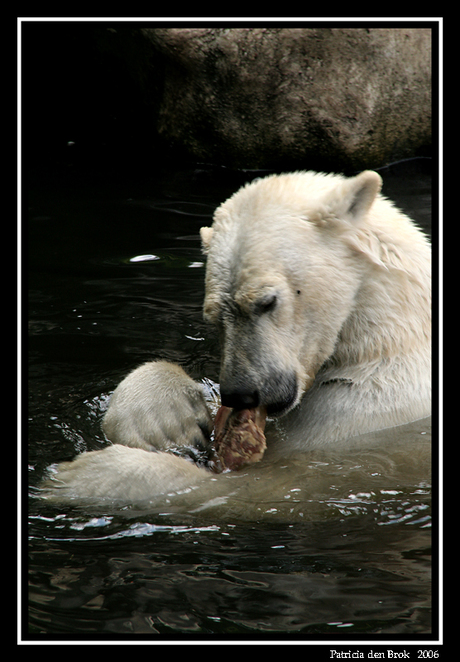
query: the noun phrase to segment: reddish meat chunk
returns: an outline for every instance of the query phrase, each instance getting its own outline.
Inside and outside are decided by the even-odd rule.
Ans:
[[[266,442],[263,430],[265,426],[266,412],[263,408],[236,410],[221,406],[217,413],[214,426],[215,432],[215,451],[217,456],[214,465],[214,470],[218,472],[226,470],[235,471],[249,464],[255,463],[261,460],[266,449]]]

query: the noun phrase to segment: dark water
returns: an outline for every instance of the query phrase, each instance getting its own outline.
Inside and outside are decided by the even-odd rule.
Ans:
[[[28,217],[23,236],[28,287],[27,388],[24,404],[24,485],[29,485],[27,532],[24,528],[24,565],[22,603],[24,637],[45,638],[60,636],[81,639],[144,635],[153,642],[174,637],[243,639],[248,636],[284,636],[304,640],[360,640],[365,637],[429,639],[436,636],[436,572],[433,587],[430,465],[427,452],[412,456],[412,465],[400,463],[391,450],[340,456],[310,455],[301,468],[288,463],[276,474],[260,473],[256,489],[237,488],[235,500],[197,509],[200,495],[194,495],[193,513],[185,508],[98,510],[48,504],[37,497],[37,486],[49,465],[107,445],[99,424],[111,391],[130,369],[147,360],[162,358],[179,363],[194,377],[213,389],[218,377],[218,344],[201,317],[204,269],[198,234],[200,226],[210,224],[214,208],[252,175],[204,167],[120,184],[66,177],[32,179],[27,188]],[[431,227],[431,162],[424,160],[383,169],[384,193],[393,198],[429,232]],[[430,448],[429,428],[423,427],[407,431],[414,448]],[[264,480],[273,487],[271,498],[260,486]]]

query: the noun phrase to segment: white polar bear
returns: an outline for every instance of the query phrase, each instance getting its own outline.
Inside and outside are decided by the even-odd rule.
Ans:
[[[219,332],[222,352],[220,382],[222,404],[237,409],[264,407],[275,423],[267,428],[268,458],[338,442],[380,429],[400,425],[430,415],[431,398],[431,252],[428,240],[410,219],[380,194],[381,178],[376,172],[366,171],[355,177],[307,172],[268,176],[246,185],[216,210],[212,227],[201,229],[203,249],[207,256],[204,316]],[[129,483],[136,483],[135,497],[162,494],[211,480],[211,472],[169,452],[151,453],[186,445],[207,447],[212,422],[199,388],[179,367],[163,362],[151,362],[135,370],[115,390],[102,426],[115,447],[83,454],[70,463],[59,465],[51,483],[54,496],[130,498]]]

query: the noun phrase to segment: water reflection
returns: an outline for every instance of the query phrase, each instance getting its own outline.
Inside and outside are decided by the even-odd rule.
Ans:
[[[69,627],[68,610],[72,604],[73,632],[159,633],[228,633],[235,634],[288,632],[301,635],[338,633],[347,624],[353,634],[366,632],[407,633],[427,632],[430,628],[430,554],[424,535],[413,529],[395,536],[389,545],[387,538],[371,535],[367,521],[342,526],[338,521],[313,525],[266,527],[226,524],[203,527],[133,524],[130,535],[101,537],[97,532],[94,539],[63,537],[61,541],[37,540],[34,556],[41,573],[32,573],[31,623],[39,631],[67,632]],[[138,531],[146,543],[141,550],[131,544],[137,537]]]

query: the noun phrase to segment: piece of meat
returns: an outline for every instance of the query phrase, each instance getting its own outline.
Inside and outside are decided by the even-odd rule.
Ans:
[[[249,464],[255,463],[261,460],[266,449],[266,443],[264,433],[266,414],[265,409],[260,407],[251,409],[237,410],[222,406],[217,412],[214,424],[214,443],[216,456],[211,463],[214,471],[219,472],[226,470],[236,471]]]

